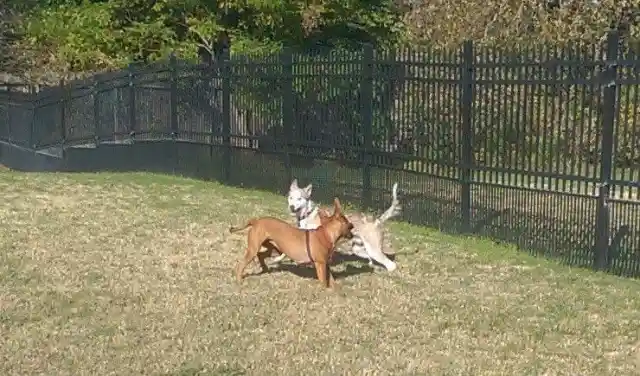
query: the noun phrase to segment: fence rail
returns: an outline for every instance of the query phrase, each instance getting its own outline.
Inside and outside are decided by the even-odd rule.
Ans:
[[[320,51],[296,54],[289,50],[266,56],[227,56],[212,65],[195,65],[173,58],[148,67],[135,67],[67,83],[36,93],[0,92],[0,141],[40,154],[54,155],[79,169],[120,168],[161,170],[280,190],[294,177],[313,181],[327,196],[338,194],[377,210],[386,204],[385,193],[393,181],[399,181],[405,196],[405,219],[450,231],[479,234],[515,243],[524,249],[561,259],[569,263],[634,276],[640,275],[640,115],[640,57],[613,32],[603,46],[505,50],[477,48],[469,41],[457,50],[377,50],[368,46],[359,51]],[[82,150],[84,156],[76,164],[68,161]],[[117,150],[123,158],[100,150]]]

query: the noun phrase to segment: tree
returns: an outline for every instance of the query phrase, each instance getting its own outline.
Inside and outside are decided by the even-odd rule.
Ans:
[[[640,4],[637,0],[603,0],[595,1],[573,0],[523,0],[506,2],[498,0],[466,0],[462,2],[439,0],[415,3],[410,0],[400,0],[406,10],[405,18],[411,40],[438,46],[455,46],[466,40],[474,40],[479,45],[519,46],[541,43],[565,44],[570,42],[589,43],[603,39],[608,29],[619,28],[626,32],[629,38],[634,39],[638,38],[638,11]]]
[[[16,36],[14,32],[15,23],[18,17],[18,11],[9,3],[0,4],[0,72],[4,72],[8,73],[14,71],[16,67],[13,47],[12,44]]]
[[[50,0],[39,2],[31,8],[22,28],[25,36],[21,41],[23,47],[40,50],[41,58],[37,60],[38,66],[65,72],[89,71],[121,67],[130,62],[148,62],[164,58],[173,50],[184,58],[197,60],[199,50],[212,48],[211,41],[221,30],[229,34],[234,52],[261,52],[275,51],[284,45],[304,48],[317,45],[348,46],[368,42],[379,44],[392,43],[401,33],[402,27],[400,15],[390,0],[367,1],[363,0],[319,0],[311,4],[301,0],[225,0],[215,1],[193,0],[182,1],[174,0],[129,0],[91,1]]]

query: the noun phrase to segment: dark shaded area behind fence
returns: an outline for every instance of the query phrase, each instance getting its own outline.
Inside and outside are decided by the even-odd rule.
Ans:
[[[457,233],[472,233],[515,244],[530,252],[556,258],[571,265],[597,268],[628,276],[640,276],[640,141],[638,91],[640,64],[637,53],[611,34],[605,46],[523,49],[518,51],[476,50],[471,42],[453,51],[406,50],[316,51],[312,53],[293,53],[287,50],[268,56],[228,56],[209,65],[195,65],[176,59],[67,83],[35,93],[0,92],[0,163],[23,171],[151,171],[218,180],[233,185],[285,192],[293,176],[305,184],[313,181],[315,198],[327,200],[335,196],[380,211],[389,204],[389,190],[394,181],[400,182],[405,220]]]

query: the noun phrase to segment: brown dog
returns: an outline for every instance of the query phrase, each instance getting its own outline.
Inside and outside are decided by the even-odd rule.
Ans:
[[[335,243],[342,237],[349,239],[353,236],[351,232],[353,226],[342,213],[339,199],[334,198],[334,213],[330,216],[324,216],[321,226],[313,230],[302,230],[288,223],[276,218],[270,217],[255,218],[248,221],[244,227],[238,228],[231,227],[229,232],[234,233],[251,227],[248,237],[248,244],[244,257],[238,264],[236,268],[236,277],[238,281],[242,281],[242,274],[247,265],[257,256],[263,272],[268,270],[265,260],[274,249],[285,254],[297,264],[314,264],[319,281],[325,286],[333,287],[334,279],[329,268],[329,264],[333,254]],[[265,253],[260,251],[263,246],[268,249]]]

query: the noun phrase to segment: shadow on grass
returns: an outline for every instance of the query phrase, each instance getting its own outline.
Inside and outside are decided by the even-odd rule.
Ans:
[[[374,272],[374,268],[368,264],[368,261],[355,255],[338,252],[334,255],[333,263],[331,265],[333,274],[335,279],[342,279],[357,275],[368,273],[370,274]],[[311,266],[306,266],[291,264],[284,264],[270,265],[267,273],[290,272],[302,278],[317,279],[315,268]],[[357,266],[350,264],[346,264],[344,270],[334,272],[333,267],[344,263],[354,263],[354,261],[361,264]],[[396,254],[387,254],[388,258],[393,261],[396,261]],[[375,265],[382,266],[374,262]]]
[[[356,275],[367,273],[371,273],[375,270],[363,259],[351,254],[345,254],[340,252],[336,252],[331,265],[333,274],[335,279],[341,279]],[[267,263],[269,268],[267,272],[259,272],[248,275],[257,275],[284,272],[289,272],[303,278],[317,279],[317,275],[315,269],[312,265],[298,265],[294,263],[289,263],[271,264]],[[341,271],[333,271],[333,267],[346,262],[357,262],[364,263],[364,265],[359,267],[349,264],[345,265],[345,270]],[[395,255],[388,255],[391,260],[395,259]]]
[[[311,266],[300,266],[292,264],[279,264],[281,265],[269,266],[269,273],[289,272],[301,278],[313,279],[317,279],[315,268]],[[332,267],[332,274],[336,280],[343,279],[357,275],[369,273],[369,274],[373,273],[374,269],[366,264],[360,267],[347,264],[344,270],[340,271],[334,271]]]

